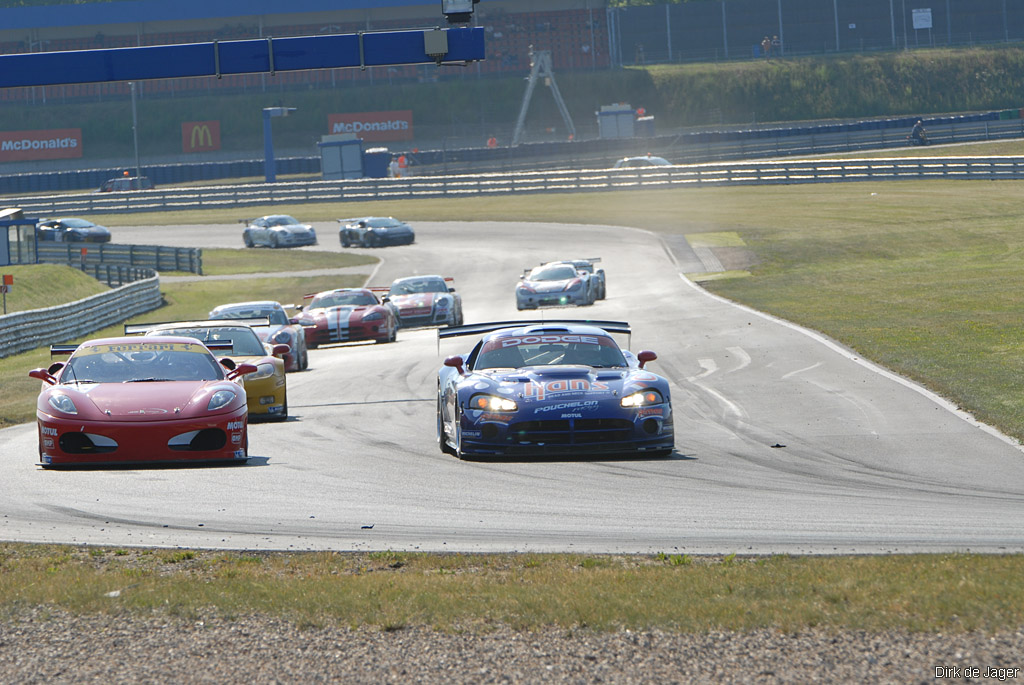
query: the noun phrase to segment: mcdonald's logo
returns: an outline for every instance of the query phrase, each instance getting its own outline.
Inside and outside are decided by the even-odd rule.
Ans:
[[[182,148],[185,153],[219,150],[221,146],[219,120],[187,122],[182,123]]]

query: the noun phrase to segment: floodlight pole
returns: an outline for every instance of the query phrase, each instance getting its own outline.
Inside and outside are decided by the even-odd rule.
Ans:
[[[141,177],[140,166],[138,135],[137,111],[136,102],[136,84],[134,81],[129,84],[131,89],[132,123],[134,146],[135,168],[135,178]]]
[[[281,107],[272,107],[268,108],[263,108],[263,128],[265,155],[265,179],[267,183],[271,183],[276,182],[276,172],[273,148],[271,120],[274,117],[280,117],[287,116],[291,112],[296,111],[297,108]]]

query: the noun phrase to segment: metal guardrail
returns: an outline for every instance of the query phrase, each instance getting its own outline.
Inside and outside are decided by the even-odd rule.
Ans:
[[[94,274],[98,280],[104,268],[107,274],[114,274],[123,281],[132,274],[132,270],[181,271],[202,274],[202,249],[144,245],[127,245],[107,243],[68,242],[64,243],[38,242],[37,255],[40,262],[66,264]]]
[[[154,276],[61,306],[18,312],[0,316],[0,358],[46,345],[68,341],[88,334],[107,326],[122,322],[134,316],[159,307],[162,302],[158,278]]]
[[[322,202],[337,202],[528,193],[598,191],[643,187],[817,183],[843,181],[936,178],[994,180],[1024,178],[1024,157],[930,157],[924,158],[769,160],[712,163],[626,169],[585,169],[506,173],[239,185],[144,191],[117,194],[28,197],[11,200],[29,214],[52,215],[207,209],[253,205]]]

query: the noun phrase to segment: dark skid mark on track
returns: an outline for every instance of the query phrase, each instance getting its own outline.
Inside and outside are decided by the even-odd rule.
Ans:
[[[418,399],[420,398],[412,398],[408,399],[381,400],[367,401],[360,401],[310,404],[300,405],[289,405],[293,408],[312,408],[341,406],[358,406],[384,404],[407,403],[421,403],[434,402],[435,398]]]

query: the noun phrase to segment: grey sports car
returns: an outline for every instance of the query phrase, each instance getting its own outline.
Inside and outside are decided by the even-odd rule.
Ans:
[[[314,228],[307,224],[303,224],[293,217],[286,215],[268,215],[261,218],[242,220],[247,225],[243,232],[243,241],[246,247],[253,247],[261,245],[273,248],[313,245],[317,244],[317,236]]]

